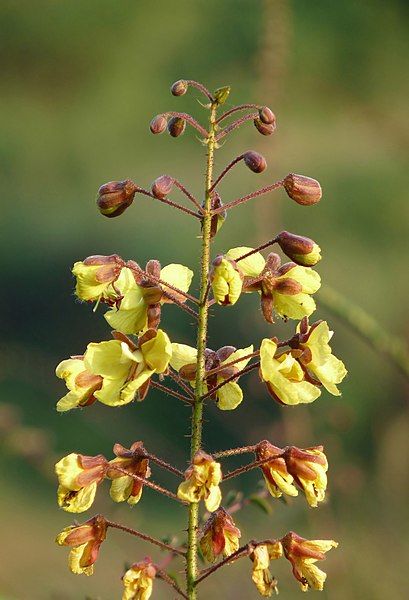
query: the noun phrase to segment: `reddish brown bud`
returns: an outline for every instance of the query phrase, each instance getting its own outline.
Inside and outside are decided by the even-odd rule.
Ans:
[[[255,173],[261,173],[267,168],[267,164],[265,158],[260,154],[254,151],[249,151],[245,153],[243,158],[246,165],[249,169]]]
[[[313,266],[318,263],[321,258],[319,246],[311,239],[306,237],[296,235],[286,231],[282,231],[276,238],[277,242],[284,253],[291,259],[298,264],[304,266]]]
[[[164,199],[171,191],[173,187],[174,183],[174,179],[167,175],[162,175],[155,180],[152,185],[151,189],[152,193],[156,198],[160,199]]]
[[[171,93],[175,96],[181,96],[185,94],[188,88],[188,83],[184,80],[179,80],[175,82],[174,82],[171,87]]]
[[[109,218],[117,217],[123,213],[133,202],[137,187],[133,181],[129,179],[118,182],[110,182],[105,184],[100,187],[98,192],[97,203],[100,213]]]
[[[276,118],[274,114],[271,110],[271,109],[266,106],[259,110],[259,117],[262,122],[262,123],[270,125],[276,126]]]
[[[174,117],[169,120],[168,127],[169,134],[173,137],[178,137],[183,134],[185,130],[186,124],[185,120],[179,117]]]
[[[275,130],[275,125],[273,124],[266,124],[264,123],[259,119],[258,118],[254,120],[254,124],[258,131],[263,135],[267,136],[272,134]]]
[[[304,176],[291,173],[284,178],[284,187],[289,197],[296,201],[299,205],[312,205],[318,202],[322,196],[322,191],[319,182],[311,178]]]
[[[166,117],[160,114],[160,115],[155,116],[152,120],[150,124],[150,130],[154,135],[159,134],[164,132],[167,126],[167,121]]]

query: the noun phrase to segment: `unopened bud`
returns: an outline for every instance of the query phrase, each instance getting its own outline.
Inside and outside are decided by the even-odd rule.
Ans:
[[[175,82],[174,82],[171,87],[171,93],[175,96],[181,96],[185,94],[188,88],[188,83],[184,80],[179,80]]]
[[[214,95],[214,97],[218,105],[221,105],[225,103],[230,93],[230,86],[225,86],[215,90]]]
[[[282,231],[277,237],[277,242],[282,250],[291,260],[300,265],[310,267],[318,263],[321,259],[320,248],[312,239],[305,237],[296,235],[286,231]]]
[[[162,175],[155,180],[152,185],[151,189],[152,193],[156,198],[161,199],[165,198],[171,191],[173,187],[174,182],[173,178],[167,175]]]
[[[254,124],[257,130],[263,135],[267,136],[272,134],[275,130],[275,126],[271,124],[267,124],[263,123],[260,119],[254,119]]]
[[[174,117],[169,120],[168,127],[169,134],[173,137],[178,137],[183,134],[185,130],[186,124],[185,120],[179,117]]]
[[[210,235],[211,239],[213,239],[222,226],[227,216],[227,211],[224,211],[213,215],[211,219],[211,228]],[[223,207],[223,202],[222,202],[219,194],[213,190],[211,198],[211,209],[215,210]]]
[[[155,116],[152,120],[150,124],[150,131],[154,134],[158,134],[163,133],[166,129],[167,125],[167,121],[166,117],[160,114],[160,115]]]
[[[103,185],[99,188],[97,200],[97,203],[100,213],[109,218],[116,217],[122,214],[133,202],[137,187],[133,181],[129,179],[118,182],[110,182]]]
[[[284,178],[284,187],[289,197],[296,201],[298,204],[305,205],[312,205],[317,203],[322,197],[322,191],[319,182],[314,179],[304,176],[291,173]]]
[[[274,114],[271,110],[271,109],[266,106],[259,110],[259,117],[262,122],[262,123],[270,125],[276,126],[276,118]]]
[[[255,173],[261,173],[267,168],[267,164],[265,158],[260,154],[254,151],[249,151],[244,154],[244,161],[246,165],[249,169]]]

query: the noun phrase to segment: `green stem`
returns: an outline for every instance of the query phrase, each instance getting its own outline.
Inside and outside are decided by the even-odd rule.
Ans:
[[[400,371],[409,378],[409,350],[404,340],[397,336],[391,335],[382,328],[373,317],[329,286],[325,285],[321,289],[318,295],[318,302],[352,328],[353,331],[359,335],[377,351],[382,353],[391,360]]]
[[[207,337],[208,317],[208,304],[206,300],[206,293],[209,276],[211,227],[211,196],[210,192],[212,184],[216,128],[216,116],[217,104],[213,103],[211,107],[209,132],[207,144],[207,163],[205,183],[205,192],[204,211],[202,231],[201,273],[200,288],[200,299],[197,334],[197,368],[195,384],[195,398],[192,416],[191,437],[191,459],[201,447],[202,437],[203,396],[204,392],[205,358],[205,353]],[[187,567],[186,575],[188,596],[189,600],[196,600],[197,596],[195,586],[198,573],[197,556],[199,517],[199,503],[191,503],[189,508]]]

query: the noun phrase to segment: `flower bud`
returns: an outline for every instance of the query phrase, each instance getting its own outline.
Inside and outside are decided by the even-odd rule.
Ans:
[[[273,124],[266,124],[264,123],[259,119],[258,118],[254,120],[254,124],[258,131],[263,135],[267,136],[272,134],[275,130],[275,125]]]
[[[299,205],[312,205],[317,203],[322,197],[322,191],[319,182],[311,178],[304,176],[291,173],[284,178],[284,187],[289,197],[296,201]]]
[[[214,97],[218,105],[221,105],[225,103],[230,93],[230,86],[225,86],[215,90],[214,95]]]
[[[200,547],[205,558],[210,562],[214,562],[217,557],[221,555],[225,557],[229,556],[238,550],[239,546],[239,538],[242,536],[240,530],[236,527],[232,517],[222,508],[220,508],[212,514],[205,524],[203,530],[203,535],[200,540]]]
[[[97,203],[100,213],[108,218],[112,218],[121,215],[133,202],[137,187],[133,181],[129,179],[118,182],[110,182],[105,184],[100,187],[98,192]]]
[[[244,154],[244,161],[246,165],[249,169],[255,173],[261,173],[267,168],[267,164],[265,158],[260,154],[254,151],[249,151]]]
[[[210,280],[214,298],[217,304],[224,305],[234,305],[241,295],[243,282],[243,277],[235,262],[227,257],[219,254],[213,261],[210,276]]]
[[[277,237],[277,242],[284,253],[294,262],[302,266],[313,266],[321,260],[320,248],[312,239],[305,237],[296,235],[286,231],[282,231]]]
[[[179,117],[174,117],[169,120],[168,127],[168,131],[171,136],[176,138],[183,134],[185,130],[186,124],[185,120]]]
[[[101,544],[106,539],[107,523],[105,519],[102,515],[97,515],[81,525],[71,526],[66,528],[57,535],[56,542],[59,546],[67,546],[71,547],[69,558],[69,567],[72,573],[77,574],[84,574],[88,576],[93,574],[93,568],[98,556]]]
[[[276,118],[274,114],[271,110],[271,109],[266,106],[259,110],[259,117],[262,122],[262,123],[270,125],[276,126]]]
[[[171,87],[171,93],[175,96],[181,96],[185,94],[188,88],[188,83],[184,80],[179,80],[175,82],[174,82]]]
[[[124,591],[122,597],[123,600],[147,600],[152,596],[153,582],[157,572],[157,568],[153,563],[150,557],[145,557],[144,560],[134,564],[127,570],[122,579],[124,587]]]
[[[211,227],[210,236],[212,240],[225,222],[227,215],[227,211],[224,211],[213,215],[211,219]],[[211,197],[211,209],[215,210],[223,207],[223,203],[221,199],[219,194],[215,191],[213,191]]]
[[[167,120],[165,116],[160,114],[153,118],[150,124],[150,130],[154,135],[159,134],[164,132],[167,126]]]
[[[152,185],[151,189],[152,193],[156,198],[160,199],[164,199],[171,191],[173,187],[174,182],[173,178],[167,175],[162,175],[155,180]]]

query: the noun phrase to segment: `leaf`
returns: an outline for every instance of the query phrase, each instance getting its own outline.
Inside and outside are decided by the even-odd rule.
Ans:
[[[224,505],[227,509],[228,508],[235,504],[236,502],[240,502],[242,500],[243,496],[242,492],[240,492],[236,490],[230,490],[225,497],[224,501]]]
[[[260,496],[254,495],[248,498],[249,502],[254,505],[261,509],[265,514],[271,515],[273,511],[271,504],[267,499]]]

